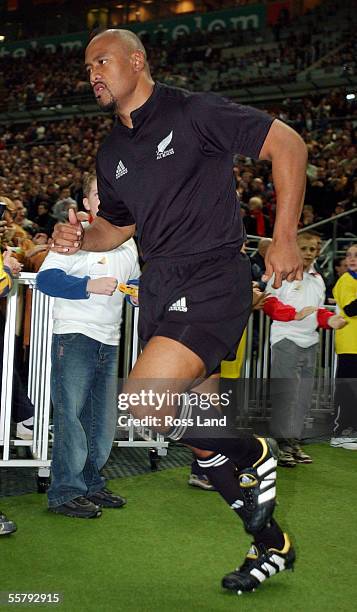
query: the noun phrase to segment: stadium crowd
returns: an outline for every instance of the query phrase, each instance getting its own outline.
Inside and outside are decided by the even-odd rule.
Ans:
[[[95,165],[96,150],[112,125],[112,119],[104,116],[85,116],[61,121],[33,122],[25,126],[16,124],[5,126],[0,134],[0,195],[10,198],[18,210],[16,224],[22,226],[29,234],[43,233],[50,235],[55,220],[63,219],[69,206],[81,207],[82,197],[81,183],[83,175],[92,171]],[[347,100],[343,90],[335,90],[325,95],[306,97],[298,102],[289,99],[270,109],[271,113],[294,126],[307,143],[309,151],[308,180],[304,209],[300,222],[301,228],[323,219],[330,218],[357,206],[357,131],[353,119],[357,113],[357,102]],[[275,213],[275,192],[269,164],[236,157],[233,162],[238,191],[242,204],[242,212],[248,234],[260,236],[271,236]],[[357,235],[357,215],[343,217],[338,221],[337,236]],[[19,246],[23,238],[15,232],[8,236],[11,246]],[[332,223],[321,227],[323,238],[331,237]]]
[[[161,30],[152,35],[147,34],[142,37],[147,50],[150,64],[157,79],[168,84],[185,86],[191,89],[220,91],[235,88],[247,84],[266,84],[295,81],[299,73],[318,63],[328,72],[342,64],[350,74],[355,68],[353,14],[346,13],[346,7],[339,7],[332,2],[292,21],[288,16],[274,25],[258,31],[250,28],[246,30],[237,29],[206,31],[199,30],[189,33],[182,32],[174,41],[165,41]],[[83,65],[83,49],[66,50],[60,47],[55,52],[39,48],[31,49],[25,57],[4,56],[0,60],[0,89],[5,93],[0,104],[0,110],[13,111],[72,104],[85,98],[92,99]],[[52,68],[48,72],[49,62]]]

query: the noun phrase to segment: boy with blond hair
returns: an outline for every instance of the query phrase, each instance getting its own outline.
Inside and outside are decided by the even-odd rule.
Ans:
[[[123,302],[123,294],[117,290],[118,284],[140,276],[137,250],[134,240],[130,239],[121,246],[106,252],[94,252],[80,251],[70,256],[50,252],[42,265],[37,278],[37,286],[42,292],[55,297],[52,352],[51,391],[53,405],[54,441],[52,459],[52,479],[48,495],[49,509],[56,513],[79,518],[95,518],[101,516],[101,508],[119,508],[126,503],[122,497],[114,494],[105,487],[105,481],[100,472],[109,457],[115,432],[117,417],[118,351]],[[96,177],[92,175],[85,180],[83,204],[93,220],[97,215],[99,203]]]
[[[269,281],[266,290],[269,295],[263,309],[273,320],[270,337],[271,345],[271,378],[275,380],[272,387],[274,396],[272,406],[271,432],[278,441],[280,452],[278,464],[285,467],[295,467],[297,463],[312,463],[311,457],[301,449],[300,442],[303,433],[305,416],[311,405],[317,351],[319,340],[318,327],[340,329],[347,323],[340,315],[336,315],[322,307],[325,301],[325,285],[321,275],[314,270],[313,266],[317,253],[316,239],[314,235],[305,232],[298,235],[297,241],[303,260],[303,279],[290,282],[285,280],[279,289],[273,289],[273,280]]]

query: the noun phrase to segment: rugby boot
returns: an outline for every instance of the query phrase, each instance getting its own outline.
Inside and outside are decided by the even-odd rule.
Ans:
[[[287,534],[284,533],[284,545],[281,550],[274,548],[267,548],[262,544],[253,543],[242,565],[238,568],[225,576],[222,580],[222,584],[223,588],[234,591],[239,595],[245,592],[250,592],[255,590],[262,582],[278,573],[288,569],[293,570],[296,556]]]
[[[276,473],[277,461],[270,444],[265,438],[257,437],[262,446],[262,452],[261,456],[252,466],[238,471],[237,475],[242,497],[242,505],[237,511],[243,522],[246,531],[251,534],[259,531],[265,527],[272,515],[275,507],[276,491]]]

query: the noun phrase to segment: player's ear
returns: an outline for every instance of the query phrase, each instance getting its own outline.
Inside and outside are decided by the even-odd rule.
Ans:
[[[88,211],[90,210],[88,198],[86,197],[84,197],[83,200],[83,204],[84,208]]]
[[[131,54],[131,62],[134,72],[139,72],[144,69],[145,63],[145,59],[144,55],[141,50],[137,50]]]

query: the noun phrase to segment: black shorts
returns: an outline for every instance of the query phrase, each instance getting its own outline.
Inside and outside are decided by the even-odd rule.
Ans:
[[[226,248],[221,250],[178,259],[155,259],[147,263],[140,280],[139,337],[143,347],[154,336],[164,336],[178,341],[189,348],[201,358],[206,367],[206,376],[219,371],[220,363],[223,359],[232,360],[236,358],[236,350],[250,314],[252,298],[251,277],[251,268],[249,258],[235,249]]]

